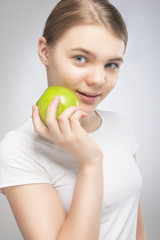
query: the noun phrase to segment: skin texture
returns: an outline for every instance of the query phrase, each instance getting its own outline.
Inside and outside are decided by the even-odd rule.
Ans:
[[[74,106],[67,109],[60,115],[57,122],[56,117],[56,113],[59,102],[59,97],[55,97],[50,103],[48,107],[46,121],[48,127],[44,126],[39,116],[37,106],[33,106],[33,111],[32,116],[34,128],[36,133],[47,138],[66,149],[76,157],[80,167],[77,178],[71,207],[68,215],[66,216],[63,208],[54,188],[49,184],[34,184],[10,187],[3,189],[10,204],[21,232],[25,240],[89,240],[98,240],[100,224],[103,195],[103,154],[100,147],[90,137],[88,132],[92,132],[99,128],[101,124],[101,120],[95,111],[97,106],[112,90],[115,86],[117,82],[121,61],[124,51],[124,43],[101,25],[81,25],[69,29],[56,44],[51,48],[47,46],[45,38],[40,38],[38,44],[39,55],[42,62],[46,67],[48,83],[48,86],[57,85],[67,87],[76,93],[80,100],[80,106]],[[91,102],[90,99],[80,96],[77,91],[98,94]],[[73,50],[81,47],[81,50]]]

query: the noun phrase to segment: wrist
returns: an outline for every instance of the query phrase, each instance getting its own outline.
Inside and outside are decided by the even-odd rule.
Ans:
[[[83,172],[84,173],[89,174],[96,173],[103,170],[103,158],[97,158],[99,159],[95,159],[91,162],[87,162],[82,164],[80,164],[80,167],[79,171]]]

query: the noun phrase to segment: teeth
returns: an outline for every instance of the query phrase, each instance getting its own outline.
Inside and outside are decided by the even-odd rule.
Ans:
[[[79,91],[79,93],[81,93],[83,95],[88,96],[88,95]]]
[[[88,96],[87,94],[83,93],[82,92],[83,95]]]
[[[79,93],[85,96],[91,97],[95,97],[96,96],[91,96],[79,91],[78,90]]]

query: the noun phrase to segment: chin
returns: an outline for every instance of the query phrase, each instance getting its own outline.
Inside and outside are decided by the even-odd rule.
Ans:
[[[88,114],[93,113],[96,109],[97,106],[95,106],[87,105],[87,106],[83,104],[80,104],[81,107],[83,111],[87,113]]]

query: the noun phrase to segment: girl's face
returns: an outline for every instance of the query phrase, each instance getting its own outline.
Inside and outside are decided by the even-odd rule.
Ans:
[[[104,27],[99,25],[79,25],[68,30],[52,48],[47,48],[45,63],[47,71],[48,83],[49,86],[56,85],[67,87],[76,93],[80,101],[80,105],[85,112],[89,113],[93,112],[99,103],[109,94],[116,84],[118,77],[121,63],[124,52],[125,46],[123,41],[114,35]]]

